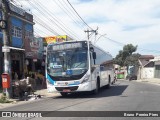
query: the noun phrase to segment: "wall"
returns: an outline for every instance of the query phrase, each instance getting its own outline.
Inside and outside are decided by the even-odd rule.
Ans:
[[[154,68],[152,67],[150,68],[142,68],[141,71],[141,79],[154,78]]]

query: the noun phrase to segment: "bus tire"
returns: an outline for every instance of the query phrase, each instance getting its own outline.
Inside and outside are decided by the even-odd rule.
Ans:
[[[100,80],[98,78],[96,84],[96,88],[97,89],[93,90],[93,94],[98,94],[100,86]]]
[[[60,91],[61,96],[66,97],[68,94],[69,93],[61,92]]]

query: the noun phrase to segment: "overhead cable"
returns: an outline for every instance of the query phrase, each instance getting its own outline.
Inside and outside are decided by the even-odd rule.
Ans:
[[[67,0],[67,1],[71,7],[72,7],[75,12],[83,22],[86,26],[87,26],[92,30],[93,30],[82,18],[75,9],[69,1],[70,0]]]

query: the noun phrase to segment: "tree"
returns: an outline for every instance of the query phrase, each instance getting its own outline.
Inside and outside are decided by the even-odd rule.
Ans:
[[[140,56],[140,54],[131,54],[137,50],[137,46],[133,46],[132,44],[128,44],[124,46],[122,51],[121,49],[115,58],[114,61],[114,63],[120,65],[121,67],[126,66],[128,67],[130,65],[134,65],[132,66],[137,65],[138,65],[138,59]]]
[[[126,59],[124,63],[125,66],[139,66],[139,64],[138,60],[141,55],[138,53],[134,54],[133,54],[126,58]]]

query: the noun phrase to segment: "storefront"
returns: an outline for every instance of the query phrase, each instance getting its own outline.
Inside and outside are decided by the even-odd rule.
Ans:
[[[33,72],[38,72],[36,71],[41,70],[41,66],[43,61],[43,51],[42,53],[43,49],[43,43],[42,38],[31,38],[27,37],[29,38],[26,37],[25,42],[25,54],[26,68],[25,66],[26,70],[24,70],[28,73],[27,74],[32,71]]]
[[[11,53],[10,51],[11,60],[10,58],[11,62],[11,65],[12,79],[16,79],[14,78],[15,72],[18,76],[18,79],[20,79],[24,78],[24,68],[23,70],[24,66],[24,59],[25,55],[24,57],[25,53],[25,50],[24,49],[20,49],[12,47],[10,47],[11,49],[10,48]]]

